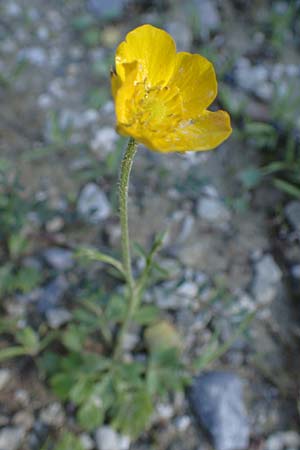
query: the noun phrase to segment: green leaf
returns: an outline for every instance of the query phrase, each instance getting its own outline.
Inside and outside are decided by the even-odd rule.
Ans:
[[[74,375],[72,375],[65,373],[59,373],[51,377],[50,383],[52,388],[54,392],[59,398],[63,400],[67,400],[69,397],[70,392],[74,383]]]
[[[118,389],[121,384],[122,389],[124,385],[130,386],[131,385],[136,386],[140,384],[142,379],[141,376],[144,370],[144,364],[138,361],[134,361],[132,362],[126,362],[122,364],[118,363],[117,367],[114,368],[116,376],[115,381],[115,385]]]
[[[72,22],[73,27],[77,30],[80,31],[82,31],[92,26],[94,22],[94,21],[92,16],[89,14],[82,14],[75,17],[75,18]]]
[[[83,40],[86,45],[89,46],[94,47],[100,44],[101,38],[101,34],[99,30],[100,29],[93,28],[84,32],[83,36]]]
[[[82,364],[82,355],[79,353],[75,352],[71,352],[65,356],[61,358],[61,368],[66,372],[72,373],[81,370]]]
[[[17,233],[11,235],[8,243],[10,255],[13,259],[18,258],[25,251],[28,246],[29,243],[26,237],[21,233]]]
[[[79,352],[81,352],[86,338],[86,331],[81,328],[80,327],[73,324],[70,324],[65,331],[62,336],[62,341],[66,348],[67,348],[72,351]]]
[[[22,356],[28,354],[28,353],[24,347],[18,346],[12,346],[14,347],[9,347],[1,349],[0,350],[0,362],[6,361],[7,360],[18,356]]]
[[[47,351],[46,351],[39,357],[38,362],[40,368],[45,371],[48,376],[55,375],[53,374],[57,373],[60,367],[60,362],[61,356],[59,356],[59,354],[53,352]]]
[[[13,277],[12,270],[13,272],[13,267],[11,263],[8,263],[0,267],[0,291],[1,295],[3,295],[8,291],[10,291],[10,288]]]
[[[100,397],[103,403],[103,409],[108,410],[111,406],[115,404],[115,392],[112,374],[108,372],[108,373],[101,377],[101,381],[98,382],[94,384],[93,389],[93,394]]]
[[[127,309],[128,307],[125,298],[117,295],[112,295],[109,300],[108,304],[105,310],[105,317],[106,317],[108,321],[117,322],[122,322],[125,318],[127,313]]]
[[[79,409],[77,414],[77,418],[81,426],[87,431],[91,431],[103,424],[104,416],[103,404],[100,397],[91,396],[87,401],[85,401]]]
[[[101,262],[109,264],[116,268],[124,277],[125,274],[124,269],[122,263],[109,255],[103,253],[97,250],[88,248],[82,248],[77,252],[77,256],[80,258],[87,258],[87,259]]]
[[[181,362],[177,350],[173,348],[173,349],[157,351],[150,356],[147,369],[146,378],[147,389],[152,396],[158,395],[159,396],[164,396],[170,392],[182,390],[187,382],[187,379]]]
[[[257,186],[261,181],[263,176],[262,171],[258,168],[252,167],[250,167],[240,172],[239,177],[245,188],[250,189],[251,189]]]
[[[137,310],[133,316],[133,321],[141,325],[147,325],[157,320],[159,316],[160,312],[158,308],[156,306],[150,305],[145,305],[147,306],[142,306]]]
[[[106,371],[110,366],[111,364],[111,360],[102,356],[102,355],[97,354],[93,353],[83,353],[82,356],[82,363],[81,367],[84,372],[91,374],[91,373],[100,372]]]
[[[225,342],[221,345],[217,345],[219,332],[217,330],[212,337],[205,351],[199,358],[194,361],[193,365],[193,369],[197,371],[202,370],[214,361],[218,359],[227,352],[237,339],[241,335],[246,331],[249,325],[253,319],[256,313],[248,313],[245,317],[241,322],[236,330],[230,338]]]
[[[32,328],[28,327],[24,327],[26,328],[19,330],[16,336],[17,340],[24,348],[28,353],[29,354],[34,355],[38,353],[39,349],[39,338]]]
[[[91,394],[93,387],[93,383],[89,380],[86,378],[81,378],[74,384],[70,391],[69,396],[70,400],[74,402],[74,404],[79,405],[85,401]]]
[[[80,441],[78,437],[77,437],[71,433],[65,431],[63,436],[54,448],[54,450],[71,450],[69,449],[76,450],[84,450],[84,448]]]
[[[20,269],[15,276],[15,290],[19,290],[24,293],[27,293],[34,289],[40,282],[41,280],[41,274],[36,268],[32,267],[21,267]]]
[[[285,192],[293,197],[296,197],[298,200],[300,197],[300,187],[299,187],[284,180],[276,178],[274,178],[273,181],[274,185],[279,189]]]
[[[117,405],[112,424],[124,434],[131,436],[133,438],[137,438],[147,427],[149,425],[150,419],[153,413],[153,405],[152,400],[147,390],[144,388],[131,392],[124,392],[119,396]]]

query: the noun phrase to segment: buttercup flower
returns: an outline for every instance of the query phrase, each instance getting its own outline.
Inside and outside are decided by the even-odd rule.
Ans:
[[[161,152],[187,151],[192,150],[197,151],[213,149],[226,139],[231,133],[230,118],[227,112],[220,110],[213,112],[206,109],[213,102],[217,94],[217,84],[215,72],[212,64],[202,56],[185,52],[176,53],[175,42],[169,34],[159,28],[146,24],[135,29],[126,35],[126,39],[117,47],[115,61],[115,70],[112,74],[112,91],[115,102],[117,122],[117,130],[121,135],[129,136],[146,145],[150,149]]]

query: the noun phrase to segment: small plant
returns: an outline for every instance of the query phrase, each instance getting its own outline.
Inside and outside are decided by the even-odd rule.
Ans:
[[[3,161],[0,170],[0,257],[1,261],[0,274],[0,297],[18,292],[24,293],[28,292],[38,285],[41,279],[40,274],[36,268],[22,264],[22,260],[29,250],[30,244],[30,239],[25,229],[27,217],[31,205],[23,197],[23,190],[16,177],[11,175]]]
[[[253,146],[261,152],[263,166],[259,167],[249,167],[242,171],[240,175],[241,180],[246,189],[251,189],[258,185],[263,179],[269,179],[276,187],[292,197],[300,198],[300,146],[298,125],[295,119],[298,115],[300,97],[297,93],[299,90],[299,81],[295,79],[288,84],[277,83],[274,88],[274,93],[270,107],[270,119],[269,123],[261,122],[246,121],[243,132],[243,138],[248,140]]]
[[[126,40],[117,49],[116,70],[112,75],[112,89],[116,104],[117,128],[120,133],[130,137],[122,162],[119,189],[122,259],[91,249],[81,249],[79,256],[109,264],[115,274],[126,282],[118,294],[90,296],[74,312],[74,319],[63,332],[62,339],[64,358],[46,351],[41,360],[41,366],[49,376],[53,390],[63,401],[70,401],[76,406],[78,423],[86,430],[93,430],[107,420],[119,431],[136,439],[150,424],[156,399],[167,396],[172,390],[183,389],[188,379],[186,369],[181,361],[182,341],[171,322],[161,318],[157,307],[142,304],[143,295],[154,272],[160,269],[155,260],[155,256],[163,244],[163,234],[156,238],[149,252],[139,249],[143,259],[143,269],[137,273],[133,270],[128,224],[128,197],[129,179],[138,142],[144,143],[152,150],[164,152],[213,149],[231,134],[229,115],[223,111],[211,112],[206,109],[215,98],[217,91],[216,78],[212,64],[203,56],[184,53],[176,54],[174,41],[166,32],[146,24],[129,33]],[[138,328],[138,339],[128,350],[126,341],[130,336],[131,327]]]

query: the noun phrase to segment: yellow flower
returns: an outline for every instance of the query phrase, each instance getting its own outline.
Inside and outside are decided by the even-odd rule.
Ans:
[[[213,102],[217,94],[217,82],[213,66],[207,59],[202,56],[185,52],[176,53],[175,42],[169,34],[159,28],[146,24],[135,29],[126,35],[126,39],[117,47],[115,61],[115,70],[112,74],[112,91],[115,101],[117,124],[117,130],[120,134],[132,137],[152,150],[163,152],[186,151],[190,150],[197,151],[213,149],[231,135],[230,117],[225,111],[219,110],[215,112],[208,111],[207,107]]]

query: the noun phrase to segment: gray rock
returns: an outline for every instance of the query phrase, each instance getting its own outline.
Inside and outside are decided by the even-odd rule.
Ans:
[[[240,450],[248,448],[250,432],[247,415],[243,399],[243,381],[233,373],[219,372],[209,372],[196,378],[191,388],[189,398],[191,404],[195,414],[200,424],[206,428],[211,434],[216,450]]]
[[[267,439],[264,445],[263,450],[285,450],[283,449],[295,450],[299,449],[300,445],[300,436],[297,432],[293,431],[283,431],[281,432],[277,432],[270,435]]]
[[[197,213],[199,217],[207,221],[216,225],[217,226],[228,223],[231,217],[229,210],[227,208],[222,201],[217,198],[209,197],[204,197],[199,199],[197,207]]]
[[[243,57],[238,60],[236,67],[236,75],[237,81],[240,87],[247,91],[251,92],[255,92],[255,94],[263,100],[268,101],[272,98],[273,92],[273,87],[272,83],[268,80],[270,75],[268,68],[262,65],[257,65],[253,66],[249,59]]]
[[[42,47],[33,47],[21,50],[20,54],[20,58],[29,61],[30,63],[40,67],[44,66],[47,61],[47,55],[45,51]]]
[[[114,430],[107,426],[104,426],[99,429],[96,432],[95,436],[97,449],[100,450],[120,450],[119,446],[118,437],[117,433]]]
[[[174,406],[169,403],[158,403],[156,406],[155,411],[153,417],[153,422],[168,421],[174,416]]]
[[[64,226],[65,223],[63,218],[60,216],[56,216],[46,222],[46,228],[47,232],[52,233],[56,233],[60,231],[61,231]]]
[[[80,442],[84,450],[93,450],[95,446],[95,444],[92,438],[86,433],[82,433],[79,437]]]
[[[116,18],[120,16],[122,12],[124,6],[126,2],[125,0],[88,0],[87,3],[88,10],[94,15],[99,18],[112,17]]]
[[[71,320],[72,316],[72,314],[67,310],[65,308],[59,307],[60,308],[55,308],[51,309],[46,312],[46,318],[48,323],[51,328],[56,329],[57,329]]]
[[[39,294],[38,305],[38,309],[40,313],[45,313],[50,310],[57,307],[60,303],[68,287],[68,283],[66,279],[63,275],[60,275],[40,290]]]
[[[156,303],[160,308],[165,309],[171,309],[176,310],[185,309],[189,307],[194,302],[197,297],[199,286],[192,281],[185,281],[175,290],[176,283],[172,281],[164,283],[160,286],[155,287],[153,291],[154,296]]]
[[[266,304],[272,301],[275,297],[278,289],[278,285],[282,277],[282,273],[280,269],[276,263],[271,255],[267,254],[255,264],[255,274],[252,286],[252,292],[254,297],[258,302],[262,304]]]
[[[18,412],[14,415],[13,420],[14,425],[18,426],[24,430],[26,431],[30,430],[33,426],[34,422],[34,416],[28,411],[24,410]]]
[[[265,281],[269,283],[276,283],[280,281],[282,277],[282,274],[280,269],[270,254],[266,254],[256,265],[256,272],[259,277],[264,278]]]
[[[41,411],[40,416],[41,421],[45,424],[51,426],[56,427],[60,427],[63,425],[65,418],[65,414],[61,404],[59,402],[55,402],[50,404],[45,408]]]
[[[28,407],[30,403],[30,397],[28,391],[27,391],[24,389],[17,389],[14,396],[14,400],[18,403],[17,404],[23,408],[28,408]]]
[[[220,20],[220,16],[216,4],[213,0],[202,0],[199,2],[196,0],[193,1],[197,7],[199,20],[200,30],[201,37],[206,40],[209,36],[211,32],[217,31],[220,26],[221,21]]]
[[[97,130],[91,142],[91,149],[99,158],[102,157],[102,159],[110,153],[115,150],[116,142],[118,141],[119,137],[114,128],[110,127],[104,127]]]
[[[243,57],[238,60],[236,68],[236,75],[238,83],[241,87],[247,90],[251,90],[257,88],[257,83],[261,83],[265,82],[268,78],[268,73],[267,68],[261,65],[252,66],[250,60],[244,57]],[[251,78],[249,75],[250,72]]]
[[[287,219],[290,224],[296,231],[300,231],[300,202],[295,200],[288,203],[285,208],[285,215]]]
[[[0,432],[0,450],[17,450],[21,447],[24,436],[24,431],[22,428],[18,427],[5,427],[7,428],[3,428]]]
[[[295,264],[295,265],[291,267],[291,274],[294,279],[299,280],[300,280],[300,264]]]
[[[72,251],[58,247],[51,247],[53,248],[46,249],[43,253],[43,255],[47,263],[55,269],[59,271],[62,271],[70,269],[74,266],[74,262],[73,255]]]
[[[11,1],[4,5],[5,8],[4,11],[6,15],[11,17],[15,17],[19,16],[22,12],[22,8],[21,7],[18,3]]]
[[[125,333],[123,339],[123,346],[122,344],[123,351],[127,352],[131,352],[136,346],[138,343],[140,339],[139,335],[135,333]]]
[[[192,44],[193,37],[191,29],[185,24],[179,21],[167,23],[166,28],[167,30],[175,40],[177,49],[179,51],[188,51],[190,48]]]
[[[130,441],[128,437],[120,435],[114,431],[111,427],[107,426],[102,426],[101,428],[97,429],[95,434],[96,444],[97,450],[128,450],[130,445]]]
[[[11,377],[11,371],[9,369],[3,368],[4,369],[0,369],[0,391],[5,388],[9,381]]]
[[[111,208],[107,198],[103,191],[94,183],[88,183],[82,190],[79,196],[77,206],[77,210],[79,215],[85,220],[89,223],[94,224],[98,224],[108,218],[111,212]]]

